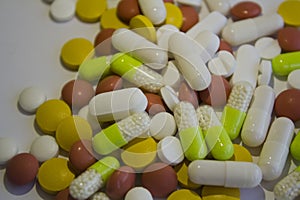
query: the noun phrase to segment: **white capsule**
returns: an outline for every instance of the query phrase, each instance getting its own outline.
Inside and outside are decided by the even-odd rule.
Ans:
[[[161,95],[164,102],[171,111],[173,111],[175,106],[180,102],[178,98],[178,96],[172,87],[171,87],[167,85],[163,87],[160,90],[160,95]]]
[[[140,89],[136,88],[124,88],[126,89],[117,90],[109,92],[101,93],[95,96],[90,100],[89,105],[89,110],[92,116],[98,116],[99,121],[105,122],[110,121],[123,119],[129,116],[134,113],[143,111],[146,109],[148,102],[146,97]]]
[[[241,134],[242,142],[251,147],[256,147],[262,144],[265,140],[270,123],[271,119],[271,116],[274,104],[275,98],[275,93],[273,89],[268,86],[264,85],[256,88],[253,100],[251,105],[247,113],[246,119],[245,119]]]
[[[246,44],[239,47],[237,51],[236,59],[237,65],[235,70],[232,76],[231,81],[233,85],[237,83],[242,81],[246,81],[250,83],[253,88],[255,88],[256,87],[258,71],[260,58],[258,53],[255,47],[251,45]]]
[[[190,29],[186,33],[189,37],[194,38],[201,32],[205,30],[207,30],[218,35],[226,24],[227,22],[227,18],[223,15],[220,13],[216,11],[212,12],[203,19],[201,20]]]
[[[184,158],[184,153],[179,139],[173,136],[168,136],[159,141],[159,142],[157,146],[157,154],[161,161],[169,165],[176,165],[182,162]]]
[[[222,76],[226,78],[230,76],[234,73],[236,66],[236,61],[234,57],[230,52],[223,50],[222,50],[218,52],[215,57],[211,59],[208,63],[208,68],[211,73],[215,75]]]
[[[275,120],[272,124],[270,129],[266,140],[264,144],[258,161],[258,165],[261,169],[263,174],[263,179],[267,181],[271,181],[277,179],[281,174],[285,165],[289,151],[289,147],[291,143],[292,139],[294,135],[294,129],[295,127],[293,122],[289,119],[285,117],[280,117]]]
[[[120,51],[124,53],[127,53],[133,57],[134,57],[153,69],[157,69],[157,70],[161,69],[165,67],[168,61],[168,55],[167,51],[159,47],[155,44],[147,40],[147,39],[132,31],[124,28],[120,28],[113,33],[112,38],[112,43],[114,47],[115,48]]]
[[[139,4],[140,7],[143,14],[150,19],[150,20],[154,25],[158,25],[163,23],[165,21],[167,13],[166,10],[163,0],[150,0],[152,1],[146,0],[138,0]]]
[[[203,52],[203,47],[200,47],[196,41],[190,38],[184,33],[179,32],[172,35],[169,40],[169,49],[173,54],[178,65],[177,66],[185,79],[188,83],[192,89],[198,91],[206,89],[211,83],[211,75],[202,59],[201,60],[201,55]]]
[[[272,73],[272,62],[268,60],[263,60],[260,62],[259,69],[259,74],[257,78],[257,84],[260,85],[269,85],[270,81],[271,81]]]
[[[260,169],[256,164],[249,162],[226,161],[204,160],[197,160],[190,163],[188,167],[188,175],[190,180],[196,184],[220,186],[236,188],[251,188],[255,187],[260,184],[262,177],[262,173]]]
[[[284,26],[284,22],[282,18],[279,14],[275,13],[274,14],[266,15],[261,16],[238,21],[233,23],[231,23],[225,26],[222,32],[222,36],[225,41],[234,46],[235,46],[253,41],[261,37],[271,35],[278,31],[278,30]]]
[[[206,2],[208,6],[211,11],[217,11],[223,14],[224,15],[228,15],[233,3],[231,2],[234,0],[207,0]]]

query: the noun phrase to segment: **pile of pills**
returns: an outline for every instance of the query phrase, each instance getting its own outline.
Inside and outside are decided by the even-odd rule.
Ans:
[[[44,134],[33,140],[28,153],[19,153],[16,143],[9,138],[0,138],[0,164],[6,166],[7,180],[16,185],[21,186],[37,181],[43,190],[59,199],[96,200],[123,199],[128,200],[164,198],[169,200],[186,199],[204,200],[217,199],[241,199],[240,188],[263,187],[262,183],[276,181],[273,191],[276,199],[292,200],[300,195],[300,169],[295,167],[300,161],[300,132],[297,123],[300,119],[300,31],[299,0],[281,2],[275,13],[264,13],[266,4],[259,1],[195,0],[119,0],[113,7],[108,0],[50,0],[50,17],[57,22],[66,22],[76,16],[84,23],[99,23],[101,29],[92,42],[84,38],[73,38],[62,45],[60,56],[63,66],[68,70],[77,72],[77,79],[70,80],[62,86],[60,99],[48,99],[45,93],[37,87],[26,87],[19,96],[18,106],[27,114],[35,114],[36,127]],[[276,92],[273,79],[279,79],[287,82],[285,91]],[[252,160],[252,147],[260,147],[258,160]],[[292,167],[288,175],[283,168],[292,162]],[[289,153],[294,160],[288,159]]]

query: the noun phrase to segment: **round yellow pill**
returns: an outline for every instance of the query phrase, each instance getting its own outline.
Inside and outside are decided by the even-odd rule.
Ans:
[[[285,24],[293,26],[300,26],[300,11],[299,13],[300,7],[300,1],[298,0],[285,0],[287,1],[283,1],[279,6],[277,11],[279,15],[281,15],[285,23]]]
[[[177,174],[177,178],[179,183],[181,187],[189,189],[196,189],[200,187],[202,185],[196,184],[194,183],[189,180],[188,173],[188,169],[189,161],[185,159],[183,162],[178,165],[174,166],[176,167],[174,168]]]
[[[61,59],[65,67],[71,70],[78,70],[79,67],[85,59],[92,57],[94,54],[94,47],[92,43],[88,40],[84,38],[75,38],[66,42],[63,46],[61,50]]]
[[[202,197],[216,195],[225,195],[234,197],[239,198],[240,198],[240,192],[239,188],[230,188],[219,186],[205,186],[202,188],[201,195]]]
[[[47,134],[54,134],[57,128],[59,123],[65,118],[69,116],[71,116],[71,110],[70,108],[64,101],[56,99],[52,99],[45,102],[41,105],[38,108],[36,114],[36,122],[38,126],[41,130],[42,131]]]
[[[179,29],[180,29],[183,23],[183,16],[181,11],[179,7],[174,4],[170,3],[165,3],[166,10],[167,12],[165,24],[170,24],[175,26]]]
[[[152,42],[156,42],[156,30],[153,25],[149,18],[143,15],[137,15],[131,19],[129,24],[131,29],[135,32],[144,37],[150,41]]]
[[[231,160],[238,161],[252,162],[253,161],[251,153],[243,146],[237,144],[233,144],[234,148],[234,154],[232,158],[231,159]]]
[[[78,0],[76,6],[76,13],[79,18],[80,19],[85,22],[98,22],[101,16],[107,8],[107,1],[105,0]]]
[[[120,20],[117,15],[117,8],[111,8],[113,9],[109,9],[104,12],[101,18],[100,23],[102,29],[106,29],[110,28],[114,29],[125,28],[129,28],[129,26]]]
[[[167,199],[168,200],[201,200],[201,198],[196,192],[186,189],[182,189],[178,190],[172,193],[171,194]]]
[[[78,116],[69,116],[62,120],[58,126],[56,132],[56,138],[57,142],[61,148],[68,152],[71,148],[72,145],[77,141],[81,139],[91,140],[92,138],[92,130],[90,124],[84,119]]]
[[[157,144],[155,140],[151,137],[147,138],[137,138],[128,143],[123,149],[125,150],[121,153],[121,158],[125,164],[138,170],[142,169],[153,162],[156,158]]]
[[[240,198],[230,196],[226,195],[212,195],[208,196],[202,197],[203,200],[240,200]]]
[[[42,189],[46,192],[51,194],[56,193],[68,187],[75,177],[74,173],[69,169],[68,164],[68,160],[64,158],[53,158],[49,160],[48,160],[43,163],[39,169],[37,177],[40,185]]]

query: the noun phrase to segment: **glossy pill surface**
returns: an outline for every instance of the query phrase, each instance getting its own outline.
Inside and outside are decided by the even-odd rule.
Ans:
[[[153,200],[153,198],[150,192],[146,188],[142,187],[135,187],[133,188],[127,192],[126,197],[125,195],[125,200],[138,200],[142,199],[145,200]]]
[[[121,77],[117,75],[110,75],[99,81],[96,88],[96,95],[101,93],[108,92],[115,90],[118,90],[122,88],[123,86],[123,81]]]
[[[50,8],[50,12],[51,16],[55,21],[59,22],[63,22],[71,20],[74,17],[75,13],[75,2],[71,0],[56,0],[51,4]]]
[[[285,27],[281,29],[278,32],[277,38],[280,46],[285,52],[296,51],[300,51],[300,30],[299,30],[295,27]]]
[[[230,9],[230,13],[235,20],[239,20],[256,17],[260,15],[262,11],[260,5],[254,2],[249,1],[245,1],[236,4]]]
[[[182,25],[180,29],[181,31],[186,32],[191,28],[199,21],[199,17],[197,12],[196,11],[194,7],[185,5],[183,5],[179,7],[182,13],[183,17],[183,21]]]
[[[22,89],[24,90],[20,93],[18,102],[21,108],[25,111],[30,113],[34,113],[41,104],[45,102],[47,98],[45,92],[40,89],[41,88],[35,87],[28,87],[24,89]]]
[[[201,200],[201,198],[196,192],[186,189],[180,189],[172,193],[168,196],[167,200]]]
[[[150,115],[155,115],[160,112],[165,112],[166,110],[162,99],[161,96],[157,95],[158,94],[149,93],[145,93],[145,95],[147,99],[148,102],[146,110],[149,114]]]
[[[58,155],[59,147],[54,137],[47,135],[42,135],[44,136],[39,136],[39,137],[35,139],[31,145],[30,149],[30,153],[36,157],[39,162],[43,162],[57,156]]]
[[[33,181],[35,178],[37,174],[39,169],[39,165],[38,161],[32,154],[26,153],[20,153],[9,160],[7,164],[6,171],[7,179],[12,183],[16,185],[25,185]]]
[[[140,14],[140,12],[141,12],[139,7],[138,0],[122,0],[118,3],[117,8],[117,16],[123,21],[127,23],[135,16]]]
[[[199,104],[197,92],[192,89],[186,82],[182,82],[179,88],[178,95],[178,97],[180,101],[186,101],[191,103],[195,108],[195,109],[197,108]]]
[[[78,0],[76,6],[76,13],[77,15],[82,21],[87,22],[96,22],[104,12],[105,11],[107,7],[107,3],[106,0]]]

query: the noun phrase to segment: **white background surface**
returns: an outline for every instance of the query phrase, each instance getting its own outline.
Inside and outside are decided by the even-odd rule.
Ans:
[[[59,57],[61,48],[64,43],[70,39],[77,37],[83,37],[93,42],[95,36],[100,29],[99,23],[88,24],[80,22],[76,17],[65,23],[55,23],[49,16],[49,5],[40,0],[0,0],[0,68],[2,71],[0,73],[0,110],[1,114],[0,121],[0,137],[11,137],[17,141],[19,148],[19,152],[28,152],[31,142],[38,134],[34,127],[34,115],[25,115],[20,112],[17,107],[18,96],[24,87],[33,86],[38,86],[45,91],[49,99],[56,98],[60,98],[60,92],[63,84],[76,77],[76,73],[62,67]],[[40,190],[37,184],[31,187],[24,187],[20,188],[12,187],[5,180],[5,170],[3,166],[0,170],[0,200],[24,199],[25,200],[52,199],[53,197]],[[271,192],[264,193],[260,186],[258,188],[246,190],[241,190],[242,196],[241,200],[252,199],[260,200],[265,199],[274,199]],[[276,80],[275,79],[274,84],[277,93],[286,87],[285,82]],[[274,10],[280,1],[274,0],[268,8],[268,12]],[[107,0],[112,4],[116,0]]]

